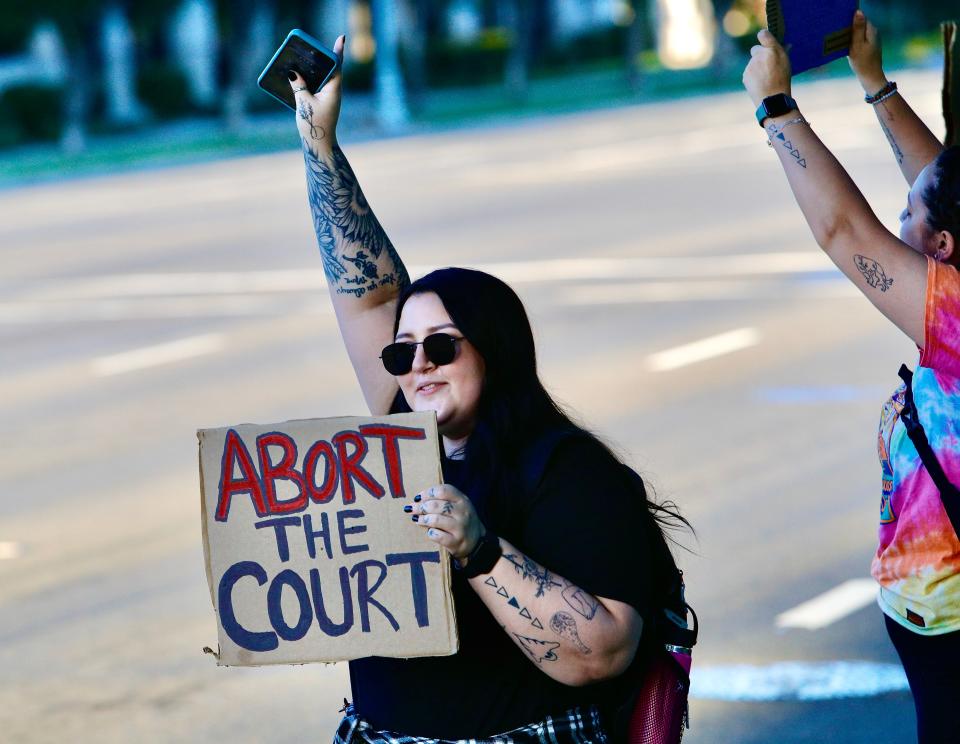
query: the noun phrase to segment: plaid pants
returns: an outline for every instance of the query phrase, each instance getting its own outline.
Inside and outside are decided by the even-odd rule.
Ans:
[[[412,736],[376,730],[356,713],[352,704],[347,704],[344,709],[345,715],[337,730],[332,744],[607,744],[608,737],[602,726],[596,705],[585,709],[573,708],[561,716],[549,716],[540,721],[482,739],[454,740]]]

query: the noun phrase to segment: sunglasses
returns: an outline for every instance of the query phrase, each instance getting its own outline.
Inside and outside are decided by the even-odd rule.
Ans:
[[[383,348],[380,358],[387,372],[395,376],[399,376],[409,373],[412,368],[417,346],[422,344],[425,355],[429,361],[438,366],[450,364],[456,356],[456,342],[464,340],[444,333],[434,333],[426,337],[420,342],[399,342],[393,343]]]

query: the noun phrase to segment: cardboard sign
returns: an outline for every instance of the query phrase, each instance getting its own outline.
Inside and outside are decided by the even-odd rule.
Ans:
[[[360,418],[301,420],[272,425],[247,425],[198,431],[203,535],[207,576],[218,625],[219,646],[218,664],[246,666],[347,660],[369,656],[410,657],[454,654],[458,647],[447,552],[430,540],[402,509],[417,493],[442,481],[435,415],[431,412]]]

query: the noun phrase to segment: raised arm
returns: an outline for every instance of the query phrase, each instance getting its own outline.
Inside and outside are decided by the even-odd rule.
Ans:
[[[299,74],[291,72],[291,83],[297,102],[296,120],[303,146],[310,209],[331,297],[343,339],[369,409],[374,415],[387,413],[398,388],[395,379],[385,371],[379,359],[380,350],[391,342],[398,294],[410,281],[404,265],[366,200],[354,173],[336,139],[336,128],[341,102],[341,67],[316,95],[309,92]],[[342,64],[344,41],[341,35],[333,47]]]
[[[887,96],[888,80],[882,67],[882,47],[879,32],[861,11],[857,9],[853,22],[853,34],[849,57],[850,64],[867,96],[872,97],[882,94],[881,100],[873,104],[874,111],[907,183],[912,186],[921,170],[938,156],[943,147],[938,139],[915,113],[898,90]]]
[[[816,135],[796,109],[784,115],[766,119],[764,123],[773,148],[779,157],[795,197],[817,242],[840,269],[876,307],[921,347],[924,342],[924,318],[927,259],[885,229],[845,170]],[[787,55],[770,32],[763,29],[758,36],[760,44],[751,50],[751,59],[742,78],[756,107],[767,97],[791,91],[790,67]]]

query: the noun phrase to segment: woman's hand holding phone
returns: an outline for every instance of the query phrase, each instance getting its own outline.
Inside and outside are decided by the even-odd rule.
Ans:
[[[339,60],[339,66],[324,86],[313,95],[307,88],[304,80],[298,72],[290,70],[290,84],[296,100],[296,122],[305,149],[318,158],[329,155],[336,145],[336,128],[341,106],[341,91],[342,69],[345,38],[342,34],[335,42],[333,49]]]

